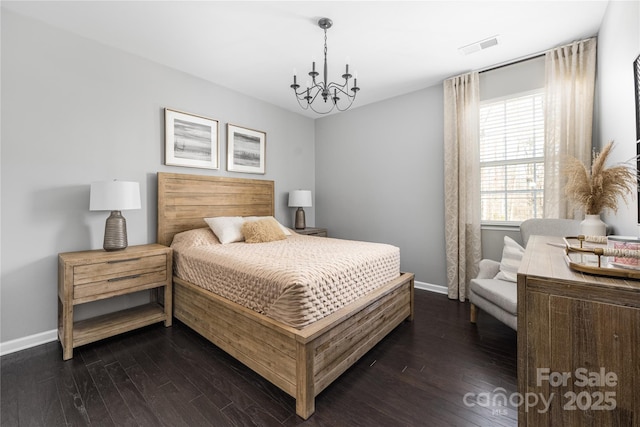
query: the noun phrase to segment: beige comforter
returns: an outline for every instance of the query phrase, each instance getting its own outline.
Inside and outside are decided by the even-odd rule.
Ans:
[[[171,246],[174,250],[174,274],[187,281],[209,290],[239,304],[296,328],[301,328],[328,315],[400,275],[400,256],[398,247],[384,244],[314,237],[295,234],[279,241],[252,244],[241,242],[221,245],[209,228],[177,233]]]

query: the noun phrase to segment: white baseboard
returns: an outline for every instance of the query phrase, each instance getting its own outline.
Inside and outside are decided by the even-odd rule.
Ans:
[[[2,356],[19,351],[40,345],[55,341],[58,339],[57,334],[57,330],[52,330],[9,341],[0,344],[0,356]],[[448,294],[446,286],[432,284],[424,282],[414,281],[414,285],[416,289],[424,290],[436,293],[447,295]]]
[[[19,351],[58,340],[57,331],[55,328],[54,330],[47,331],[1,343],[0,344],[0,356],[2,356]]]
[[[424,282],[414,281],[414,285],[415,289],[425,290],[428,291],[441,294],[448,295],[448,291],[446,286],[438,285]]]

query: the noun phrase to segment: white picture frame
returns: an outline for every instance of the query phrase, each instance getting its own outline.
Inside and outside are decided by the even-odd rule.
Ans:
[[[165,108],[165,165],[192,167],[210,169],[219,169],[219,130],[218,121],[210,118],[167,108]]]
[[[266,132],[251,129],[227,123],[227,170],[237,172],[260,174],[265,174],[266,158]]]

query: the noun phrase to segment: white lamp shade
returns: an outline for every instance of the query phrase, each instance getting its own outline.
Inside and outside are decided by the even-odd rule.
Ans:
[[[310,190],[296,190],[290,192],[289,194],[288,207],[312,207],[312,195]]]
[[[138,182],[120,181],[113,181],[95,182],[91,184],[90,197],[90,211],[115,211],[137,209],[141,209],[140,191]]]

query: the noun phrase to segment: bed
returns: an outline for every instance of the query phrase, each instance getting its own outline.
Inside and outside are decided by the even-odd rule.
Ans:
[[[174,275],[174,316],[188,326],[291,396],[296,399],[296,414],[306,420],[315,411],[315,397],[403,321],[413,319],[413,302],[414,276],[410,272],[402,274],[325,317],[301,328],[296,328],[233,302]],[[158,243],[169,246],[177,233],[207,227],[204,218],[223,216],[274,216],[274,181],[166,173],[158,175]]]

